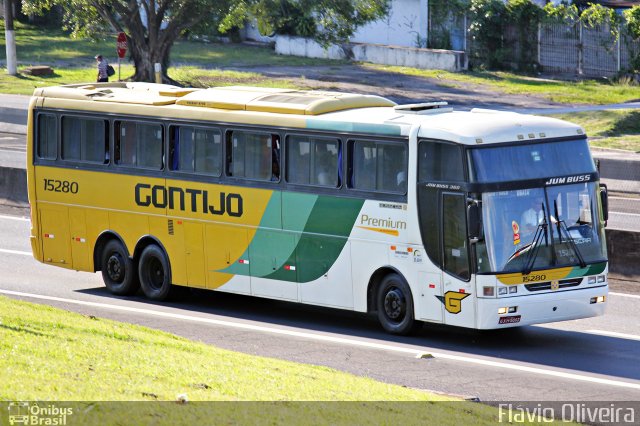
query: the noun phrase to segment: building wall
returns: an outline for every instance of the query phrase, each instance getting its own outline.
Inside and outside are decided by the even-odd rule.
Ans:
[[[367,43],[391,45],[410,47],[426,47],[427,28],[428,18],[428,0],[392,0],[390,11],[387,17],[362,27],[356,31],[351,41],[357,43]]]
[[[428,0],[391,0],[390,12],[387,17],[359,28],[350,41],[356,43],[366,43],[392,45],[407,47],[426,47],[428,12]],[[265,42],[273,42],[274,38],[260,35],[255,24],[251,23],[245,27],[245,35],[248,39]]]

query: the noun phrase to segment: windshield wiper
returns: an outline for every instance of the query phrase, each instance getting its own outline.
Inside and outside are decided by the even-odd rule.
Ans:
[[[569,231],[566,224],[564,220],[560,220],[558,210],[557,203],[554,199],[554,208],[556,219],[556,224],[558,232],[559,239],[559,243],[562,243],[562,232],[564,231],[565,236],[570,246],[573,250],[579,261],[580,266],[585,269],[586,263],[581,253]]]
[[[540,242],[544,235],[545,245],[548,245],[548,235],[547,231],[548,225],[546,210],[543,202],[541,206],[543,214],[543,222],[538,225],[531,243],[527,246],[534,247],[528,251],[527,256],[525,262],[525,266],[523,270],[523,274],[526,275],[530,274],[534,266],[540,247]]]

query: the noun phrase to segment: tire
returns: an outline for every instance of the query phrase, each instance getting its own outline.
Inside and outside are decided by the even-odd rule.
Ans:
[[[128,255],[126,250],[122,243],[118,240],[112,238],[105,246],[101,254],[101,270],[104,283],[107,288],[112,294],[119,295],[131,295],[137,292],[139,288],[139,284],[137,272],[133,261]]]
[[[380,283],[378,287],[376,299],[377,312],[379,321],[384,330],[392,334],[401,335],[407,335],[416,331],[421,324],[414,319],[414,307],[411,292],[409,287],[405,280],[397,273],[392,273],[385,276]]]
[[[156,301],[160,301],[167,300],[170,296],[172,288],[171,281],[171,272],[168,260],[166,255],[162,249],[156,245],[153,244],[148,246],[143,250],[139,260],[139,268],[138,266],[140,284],[143,292],[147,298]]]

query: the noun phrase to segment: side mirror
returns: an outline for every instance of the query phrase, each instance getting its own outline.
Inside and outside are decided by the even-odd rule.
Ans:
[[[600,197],[602,206],[602,210],[603,218],[605,222],[605,227],[609,217],[608,192],[608,189],[606,184],[601,183],[600,186]]]
[[[480,207],[477,201],[472,201],[467,207],[467,218],[469,237],[472,242],[476,242],[482,238],[482,230],[480,216]]]

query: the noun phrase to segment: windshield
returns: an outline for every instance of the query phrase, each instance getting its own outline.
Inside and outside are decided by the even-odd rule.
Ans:
[[[582,265],[606,260],[606,250],[603,225],[598,207],[597,186],[595,182],[589,182],[552,187],[516,190],[486,193],[482,195],[482,209],[485,240],[477,244],[478,273],[528,271],[556,267]]]
[[[469,160],[470,178],[472,182],[503,182],[543,178],[551,176],[561,176],[595,172],[595,168],[586,139],[539,143],[529,143],[521,145],[502,146],[487,148],[477,148],[469,150]]]

